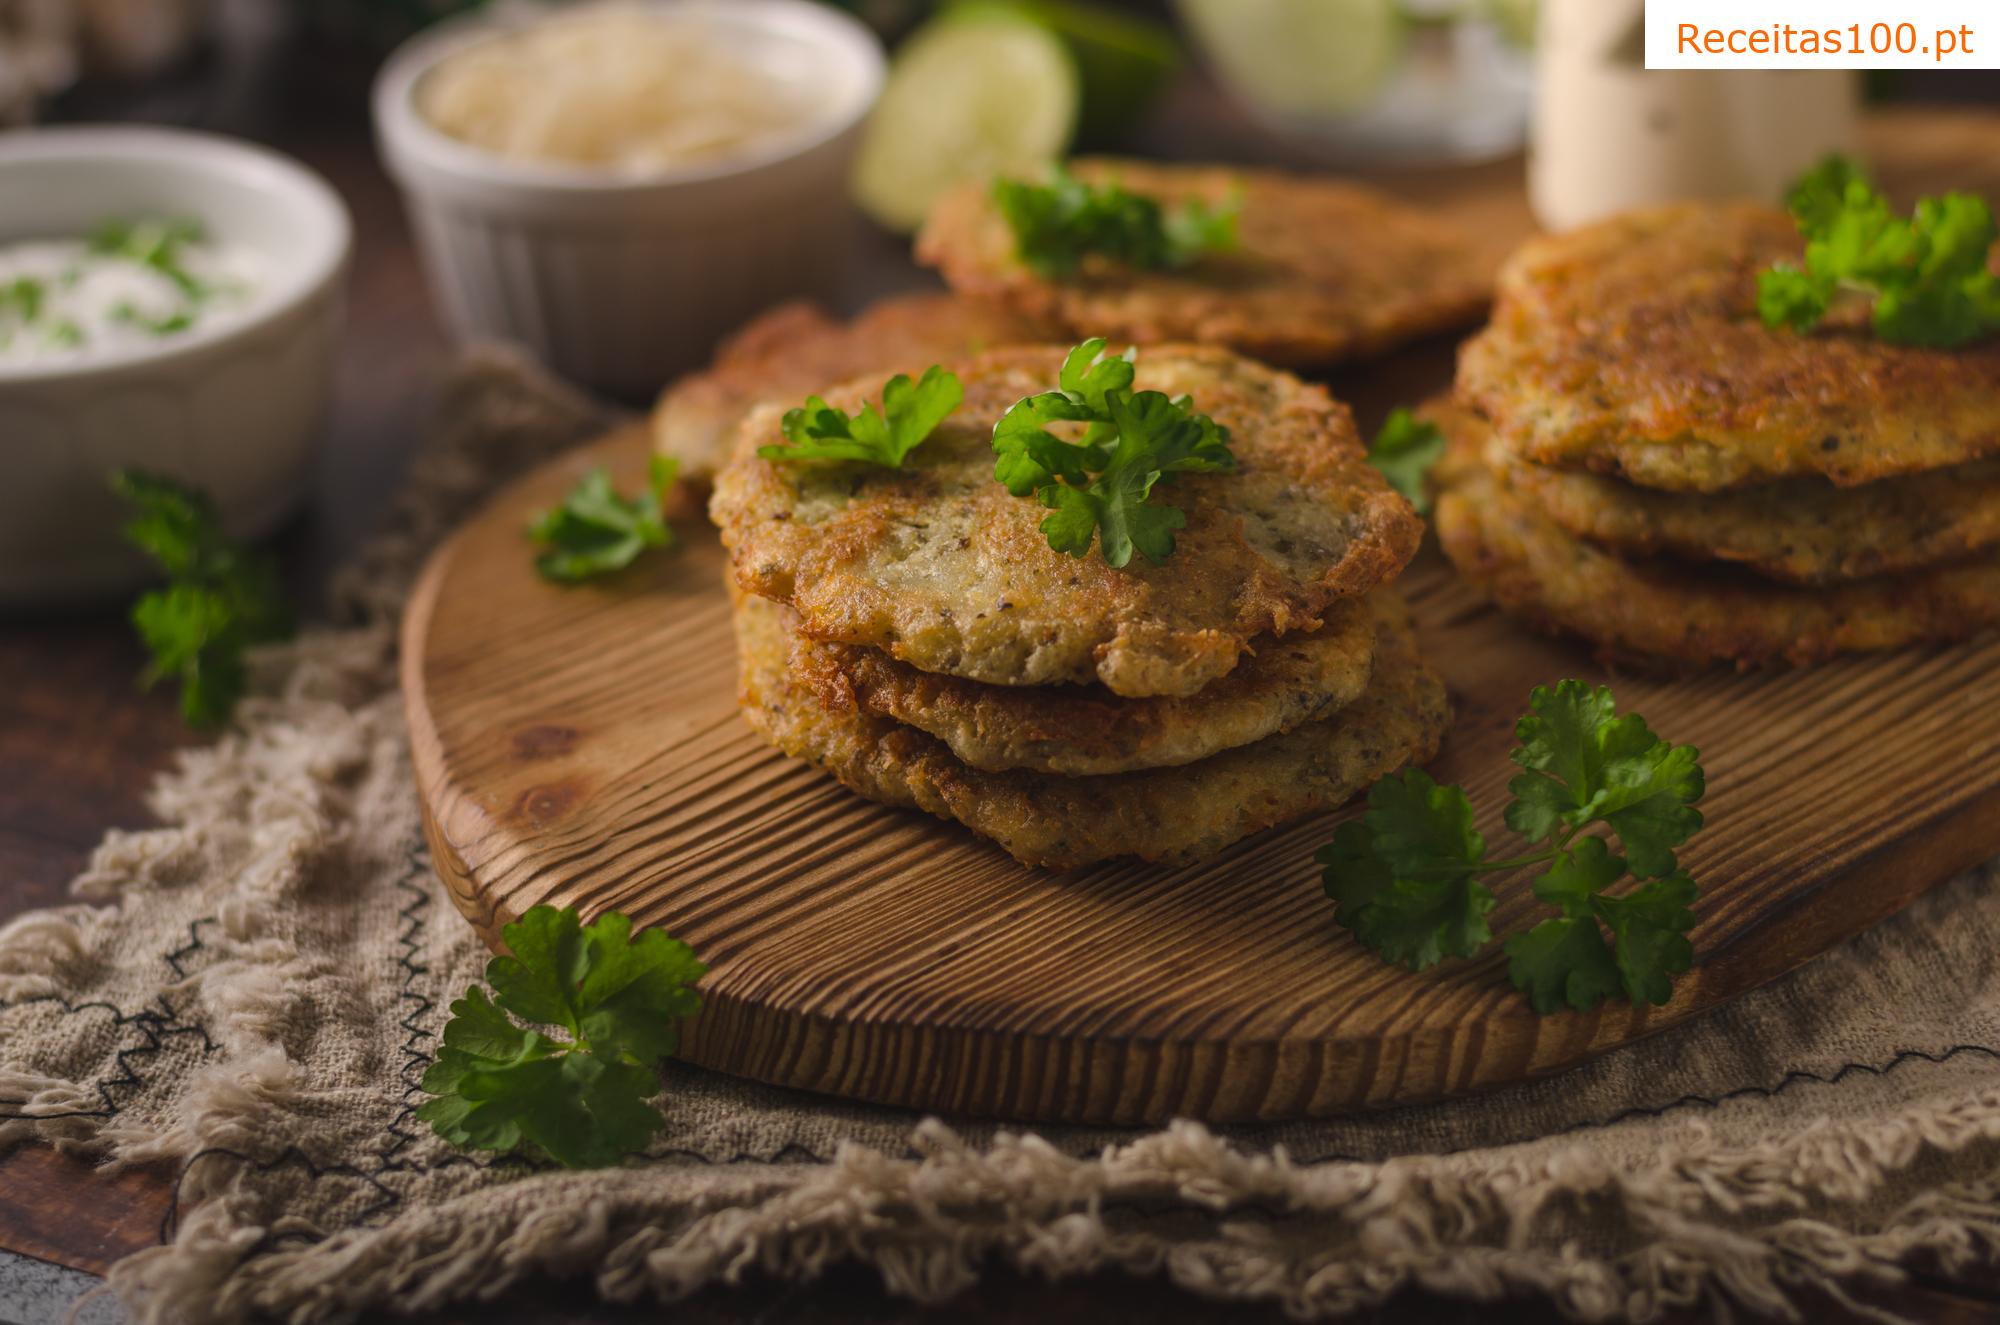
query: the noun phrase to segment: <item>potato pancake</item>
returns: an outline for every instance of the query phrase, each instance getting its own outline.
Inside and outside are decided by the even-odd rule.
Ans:
[[[1356,701],[1324,720],[1184,766],[1096,777],[1063,777],[1024,772],[980,772],[958,761],[941,741],[853,706],[831,707],[798,679],[789,663],[791,637],[784,608],[755,597],[739,601],[736,624],[742,659],[742,701],[746,719],[778,749],[823,768],[853,791],[875,800],[957,820],[1027,864],[1066,869],[1121,855],[1179,864],[1211,855],[1250,834],[1315,812],[1337,808],[1383,776],[1433,756],[1451,719],[1443,683],[1419,659],[1401,602],[1384,593],[1374,680]]]
[[[1362,693],[1372,673],[1376,628],[1365,600],[1349,599],[1332,605],[1326,626],[1313,634],[1255,641],[1240,666],[1192,697],[1118,698],[1100,686],[1000,686],[921,671],[874,649],[801,640],[793,653],[794,681],[811,689],[827,708],[856,708],[919,729],[945,742],[961,763],[986,771],[1017,769],[1072,776],[1090,776],[1185,764],[1279,733],[1333,712]]]
[[[1233,251],[1208,254],[1181,270],[1145,270],[1100,257],[1088,257],[1077,272],[1059,279],[1042,276],[1018,259],[1014,234],[992,198],[991,182],[969,183],[940,200],[917,241],[917,259],[938,268],[956,291],[1003,301],[1028,316],[1062,323],[1078,337],[1101,336],[1141,343],[1177,340],[1223,345],[1280,366],[1318,366],[1379,352],[1429,333],[1467,325],[1488,306],[1492,267],[1455,227],[1367,187],[1326,178],[1222,167],[1166,165],[1132,160],[1084,159],[1069,167],[1078,179],[1097,184],[1116,183],[1168,206],[1187,201],[1215,204],[1240,195],[1239,244]]]
[[[1487,592],[1505,610],[1551,632],[1577,634],[1595,643],[1605,659],[1691,669],[1722,663],[1805,665],[1839,654],[1960,640],[2000,622],[2000,554],[1986,552],[1966,561],[1817,588],[1801,588],[1765,581],[1737,568],[1621,559],[1569,534],[1473,454],[1458,453],[1439,464],[1435,525],[1444,550],[1463,576]]]
[[[1514,461],[1503,446],[1489,446],[1491,431],[1483,421],[1460,407],[1436,403],[1423,412],[1454,434],[1462,434],[1504,475],[1509,486],[1567,532],[1627,556],[1667,555],[1682,560],[1732,562],[1787,584],[1820,585],[1904,571],[1958,558],[2000,543],[2000,460],[1989,460],[1842,489],[1818,477],[1779,480],[1713,494],[1671,494],[1588,473],[1555,469]]]
[[[710,508],[730,552],[733,581],[743,590],[790,604],[811,638],[879,648],[918,668],[1008,686],[1100,682],[1119,696],[1191,695],[1230,671],[1252,639],[1318,631],[1338,600],[1360,596],[1400,571],[1416,551],[1423,527],[1412,509],[1370,466],[1349,411],[1320,388],[1211,346],[1156,346],[1139,354],[1136,388],[1192,396],[1194,406],[1231,431],[1237,470],[1161,482],[1152,499],[1185,512],[1174,554],[1157,567],[1138,555],[1122,570],[1106,564],[1096,546],[1081,559],[1057,552],[1039,526],[1048,513],[1033,497],[1014,498],[993,476],[992,427],[1015,401],[1054,386],[1064,352],[1053,347],[1004,349],[955,366],[964,386],[963,404],[900,468],[766,460],[755,454],[758,442],[780,443],[780,409],[765,405],[752,415],[730,465],[719,475]],[[829,403],[851,412],[882,390],[877,376],[827,392]]]
[[[935,361],[963,358],[1006,345],[1060,340],[1064,332],[993,303],[934,291],[885,298],[846,323],[832,318],[811,304],[796,301],[765,312],[721,344],[709,368],[681,378],[664,391],[652,415],[656,450],[679,460],[683,478],[707,484],[726,461],[737,427],[753,406],[768,400],[795,406],[821,388],[876,370],[885,379],[898,371],[918,376]]]
[[[1819,475],[1842,487],[1963,464],[2000,452],[2000,337],[1954,351],[1892,345],[1869,332],[1865,307],[1837,308],[1825,327],[1806,334],[1764,326],[1756,311],[1758,273],[1778,261],[1799,262],[1804,246],[1792,217],[1761,205],[1682,204],[1627,214],[1571,233],[1531,241],[1503,268],[1494,322],[1461,350],[1457,391],[1489,420],[1511,453],[1526,462],[1612,474],[1644,487],[1706,493],[1776,479]]]

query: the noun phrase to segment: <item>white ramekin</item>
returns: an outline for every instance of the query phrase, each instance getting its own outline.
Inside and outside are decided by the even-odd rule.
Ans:
[[[458,337],[521,342],[563,375],[616,394],[635,398],[654,392],[673,372],[704,359],[718,337],[781,298],[838,294],[851,244],[847,173],[863,120],[879,94],[885,67],[878,39],[852,17],[807,0],[648,0],[646,8],[700,11],[706,23],[740,28],[751,41],[805,55],[833,93],[824,115],[747,153],[711,163],[637,177],[585,166],[514,161],[449,138],[426,122],[414,101],[420,80],[444,57],[527,23],[554,21],[574,11],[476,15],[438,25],[397,50],[376,80],[372,103],[381,153],[405,195],[435,296]]]
[[[251,538],[273,528],[303,497],[329,388],[352,227],[345,207],[329,185],[304,167],[259,147],[213,136],[169,129],[86,126],[0,134],[0,242],[82,235],[110,217],[191,217],[215,239],[260,253],[270,273],[246,310],[212,326],[198,325],[135,355],[0,367],[0,605],[43,603],[127,588],[143,579],[148,567],[118,533],[128,513],[107,486],[111,471],[131,466],[167,473],[209,491],[233,534]]]

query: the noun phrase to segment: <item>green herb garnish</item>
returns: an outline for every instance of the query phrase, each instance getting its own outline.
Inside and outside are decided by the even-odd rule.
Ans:
[[[1151,198],[1131,192],[1114,183],[1093,187],[1058,168],[1048,184],[1040,185],[1002,178],[993,183],[993,198],[1014,234],[1018,258],[1044,277],[1060,277],[1074,272],[1086,255],[1096,254],[1143,269],[1173,269],[1187,266],[1205,254],[1235,248],[1241,195],[1212,206],[1190,201],[1170,210]]]
[[[159,316],[146,314],[129,302],[119,302],[111,311],[112,318],[138,327],[156,336],[165,336],[187,329],[193,323],[193,313],[187,309],[182,309],[170,314]]]
[[[204,235],[200,223],[187,219],[133,221],[125,219],[110,219],[99,224],[88,240],[89,250],[96,255],[120,258],[153,269],[171,281],[191,300],[199,301],[209,294],[207,287],[183,266],[183,250],[187,245],[200,242]]]
[[[692,987],[708,970],[686,945],[655,929],[633,936],[631,920],[613,911],[582,927],[575,909],[536,906],[500,932],[510,955],[493,958],[484,974],[493,996],[475,985],[452,1004],[437,1056],[422,1078],[422,1089],[433,1096],[415,1114],[455,1147],[508,1152],[529,1146],[568,1168],[606,1167],[646,1145],[664,1121],[647,1101],[661,1089],[655,1066],[677,1050],[679,1022],[699,1010],[701,999]],[[566,1030],[566,1040],[536,1027]]]
[[[1039,525],[1053,549],[1082,558],[1096,539],[1105,562],[1118,569],[1127,565],[1135,549],[1158,565],[1175,549],[1174,531],[1186,525],[1181,509],[1148,502],[1156,486],[1188,473],[1230,472],[1236,468],[1227,430],[1193,409],[1190,397],[1170,398],[1158,391],[1133,391],[1135,351],[1107,357],[1105,340],[1096,338],[1077,346],[1067,355],[1059,376],[1059,389],[1024,398],[1009,409],[994,429],[995,477],[1017,498],[1032,494],[1054,512]],[[1058,421],[1086,424],[1078,442],[1065,441],[1046,430]]]
[[[1764,323],[1804,332],[1820,324],[1843,293],[1873,298],[1872,321],[1876,334],[1887,343],[1953,349],[2000,330],[2000,283],[1987,266],[1997,230],[1989,204],[1977,195],[1955,192],[1919,200],[1912,218],[1899,218],[1852,161],[1834,156],[1797,181],[1787,202],[1807,241],[1804,268],[1783,263],[1759,274],[1758,309]]]
[[[1391,412],[1369,446],[1368,461],[1420,512],[1428,512],[1431,503],[1425,482],[1428,472],[1447,449],[1446,437],[1436,425],[1418,419],[1408,408],[1398,407]]]
[[[1510,781],[1506,825],[1545,850],[1503,860],[1489,855],[1465,792],[1410,769],[1374,785],[1363,818],[1341,825],[1332,844],[1316,854],[1339,923],[1386,960],[1421,970],[1446,956],[1471,957],[1493,938],[1486,918],[1496,899],[1479,877],[1544,865],[1533,884],[1535,895],[1561,913],[1506,941],[1510,978],[1540,1014],[1567,1004],[1582,1011],[1621,991],[1634,1002],[1666,1003],[1673,975],[1690,968],[1695,885],[1673,854],[1700,826],[1704,777],[1697,750],[1658,739],[1639,715],[1617,716],[1611,691],[1569,680],[1532,692],[1529,713],[1518,722],[1512,760],[1525,770]],[[1599,824],[1616,836],[1625,854],[1614,854],[1607,836],[1584,832]],[[1606,891],[1629,874],[1642,882],[1621,894]]]
[[[0,314],[12,310],[23,323],[32,323],[40,317],[46,294],[45,282],[23,274],[0,286]]]
[[[212,727],[225,722],[245,687],[244,651],[250,646],[286,638],[294,628],[274,561],[239,545],[226,534],[207,495],[163,476],[125,469],[112,475],[113,488],[136,508],[136,517],[123,529],[126,539],[153,558],[167,575],[169,585],[141,596],[130,616],[152,658],[142,680],[148,687],[165,678],[179,679],[181,714],[192,726]]]
[[[654,454],[649,463],[647,488],[632,498],[621,497],[614,488],[608,469],[596,468],[582,477],[558,507],[535,514],[527,529],[528,536],[546,549],[534,561],[537,572],[550,581],[571,583],[625,568],[648,548],[668,548],[674,545],[673,533],[664,516],[665,499],[677,476],[678,464],[673,458]]]
[[[853,416],[829,405],[818,395],[809,396],[804,406],[784,414],[781,429],[791,445],[769,445],[758,448],[760,457],[776,461],[849,461],[896,469],[961,403],[964,392],[959,377],[935,364],[914,385],[906,374],[898,374],[883,385],[880,409],[868,402]]]

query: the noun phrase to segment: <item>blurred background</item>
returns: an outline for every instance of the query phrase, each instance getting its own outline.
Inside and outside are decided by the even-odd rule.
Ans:
[[[1088,5],[1022,3],[1011,7],[1055,30],[1079,57],[1085,104],[1080,147],[1126,146],[1150,99],[1172,83],[1184,59],[1212,75],[1251,115],[1277,130],[1330,140],[1335,158],[1398,158],[1413,164],[1516,147],[1524,128],[1538,0],[1104,0]],[[0,0],[0,125],[99,118],[138,118],[220,129],[287,118],[365,118],[368,82],[383,56],[400,40],[443,18],[507,0]],[[1980,71],[1879,74],[1868,82],[1870,99],[2000,101],[2000,80]],[[946,9],[988,0],[837,0],[894,45]]]

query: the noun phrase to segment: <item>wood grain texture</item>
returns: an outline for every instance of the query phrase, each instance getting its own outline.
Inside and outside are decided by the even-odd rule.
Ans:
[[[1884,918],[1936,882],[2000,850],[2000,643],[1851,660],[1797,673],[1668,681],[1616,677],[1619,698],[1671,738],[1700,746],[1709,775],[1708,826],[1683,857],[1702,887],[1696,965],[1667,1006],[1536,1017],[1508,983],[1499,953],[1413,975],[1369,956],[1336,929],[1310,857],[1336,820],[1326,815],[1246,841],[1208,864],[1177,871],[1120,863],[1059,874],[1027,869],[955,825],[869,803],[766,747],[739,719],[721,550],[709,530],[684,518],[687,547],[599,586],[561,589],[536,580],[520,532],[526,518],[598,462],[637,483],[646,439],[633,430],[568,456],[509,489],[438,552],[415,595],[405,626],[404,674],[419,782],[438,865],[460,907],[490,942],[504,921],[539,902],[623,911],[690,941],[714,968],[683,1053],[694,1062],[767,1081],[887,1103],[1008,1118],[1116,1121],[1276,1119],[1435,1097],[1551,1072],[1725,1002]],[[1424,647],[1449,680],[1459,719],[1433,772],[1468,787],[1484,830],[1500,839],[1512,724],[1532,686],[1570,675],[1612,680],[1574,648],[1526,635],[1426,554],[1406,580]],[[1520,877],[1500,882],[1495,930],[1519,927],[1537,907]]]

